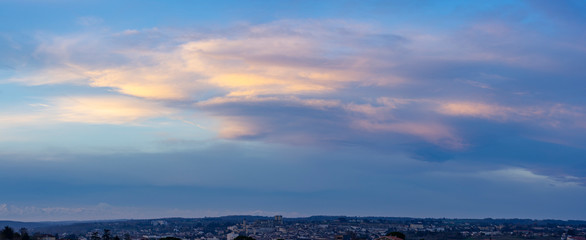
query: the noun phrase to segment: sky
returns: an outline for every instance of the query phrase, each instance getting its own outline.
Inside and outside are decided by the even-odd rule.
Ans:
[[[321,215],[470,218],[586,219],[586,27],[586,2],[579,0],[556,1],[456,1],[286,1],[137,1],[4,0],[0,2],[0,183],[0,220],[40,221],[219,216],[241,214],[294,217]]]

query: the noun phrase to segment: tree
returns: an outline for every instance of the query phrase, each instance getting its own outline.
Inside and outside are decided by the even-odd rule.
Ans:
[[[25,228],[21,228],[19,231],[21,235],[21,240],[31,240],[29,233],[28,235],[28,230]]]
[[[93,232],[90,238],[90,240],[101,240],[101,239],[98,232],[96,231],[94,232]]]
[[[573,236],[577,235],[577,234],[576,230],[572,229],[568,229],[567,232],[568,235]]]
[[[111,240],[110,231],[111,230],[105,229],[104,230],[104,234],[102,236],[102,240]]]
[[[255,240],[254,238],[246,236],[239,236],[234,239],[235,240]]]
[[[180,238],[172,237],[167,237],[159,239],[160,240],[182,240]]]
[[[13,229],[11,227],[7,226],[5,226],[5,228],[1,231],[0,232],[0,239],[5,240],[13,240],[14,238],[15,233]]]
[[[390,232],[386,234],[388,236],[392,236],[397,237],[403,239],[407,238],[406,237],[405,234],[402,233],[402,232],[392,231],[394,232]]]
[[[69,234],[65,236],[61,239],[73,240],[77,240],[78,239],[77,235],[73,234]]]

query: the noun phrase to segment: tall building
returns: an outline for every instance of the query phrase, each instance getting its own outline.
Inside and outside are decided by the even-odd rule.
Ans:
[[[274,224],[277,225],[282,225],[283,223],[283,219],[282,215],[278,215],[274,216]]]

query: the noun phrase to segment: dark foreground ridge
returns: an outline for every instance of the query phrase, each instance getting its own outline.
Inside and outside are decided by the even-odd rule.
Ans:
[[[402,239],[539,239],[586,240],[586,221],[568,220],[496,219],[481,219],[412,218],[388,217],[315,216],[303,218],[284,218],[280,216],[269,217],[263,216],[226,216],[224,217],[145,219],[141,220],[119,220],[72,222],[28,222],[0,221],[0,226],[5,226],[0,234],[0,240],[181,240],[212,240],[319,239],[354,240],[365,239],[395,240]]]

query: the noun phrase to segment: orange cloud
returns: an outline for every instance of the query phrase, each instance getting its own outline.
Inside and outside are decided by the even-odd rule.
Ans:
[[[390,84],[403,81],[400,77],[387,73],[383,76],[371,70],[372,67],[385,67],[366,56],[373,51],[370,46],[358,44],[341,44],[352,54],[338,53],[341,46],[331,45],[331,38],[345,38],[339,32],[332,30],[340,27],[338,22],[296,22],[282,21],[259,26],[251,26],[244,30],[250,34],[241,34],[228,38],[220,37],[194,40],[178,39],[148,49],[137,46],[125,44],[125,37],[144,37],[149,34],[162,34],[159,29],[140,31],[134,30],[130,34],[85,34],[51,37],[46,37],[36,51],[37,55],[50,61],[51,65],[31,74],[21,74],[8,80],[33,85],[68,83],[110,88],[124,94],[143,98],[176,100],[197,99],[200,94],[208,92],[212,89],[227,96],[291,95],[329,93],[346,87],[348,83],[357,82],[367,85]],[[368,34],[370,30],[364,25],[343,23],[348,32],[359,34]],[[283,25],[290,28],[291,32],[282,32]],[[295,34],[301,31],[308,34]]]
[[[157,102],[130,97],[120,96],[71,96],[48,99],[46,103],[28,104],[33,109],[27,109],[26,114],[21,110],[15,109],[4,111],[0,114],[0,127],[5,126],[32,125],[47,124],[62,122],[74,122],[94,124],[138,124],[143,120],[154,118],[172,118],[176,111]]]
[[[137,123],[138,120],[160,117],[169,117],[174,111],[157,103],[128,97],[70,97],[68,98],[58,98],[53,100],[54,106],[52,110],[55,114],[54,118],[59,121],[68,122],[77,122],[95,124],[118,124]]]
[[[280,102],[285,105],[293,105],[304,106],[317,109],[322,109],[333,108],[343,106],[339,100],[310,99],[301,99],[297,97],[268,97],[250,96],[246,95],[244,96],[236,96],[218,97],[196,103],[196,106],[204,107],[215,106],[224,104],[237,103],[251,103],[274,102]]]

